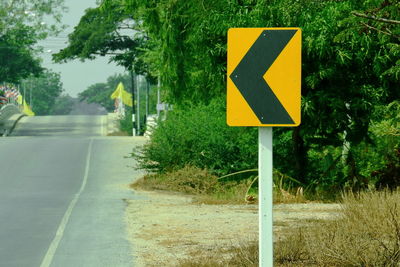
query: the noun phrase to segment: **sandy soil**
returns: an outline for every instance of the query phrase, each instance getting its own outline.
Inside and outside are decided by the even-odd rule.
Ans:
[[[190,257],[195,257],[200,250],[205,253],[234,246],[245,242],[257,240],[258,228],[258,207],[254,205],[215,205],[193,204],[190,196],[172,194],[157,192],[134,192],[140,196],[140,200],[127,200],[126,221],[130,241],[133,245],[133,253],[135,260],[135,266],[176,266],[178,260]],[[288,204],[274,205],[274,228],[275,238],[282,236],[287,227],[297,227],[311,221],[335,218],[340,207],[336,204],[326,204],[310,203],[308,204]]]

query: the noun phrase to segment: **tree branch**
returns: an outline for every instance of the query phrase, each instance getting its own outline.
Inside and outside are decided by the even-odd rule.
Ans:
[[[400,36],[398,35],[393,34],[392,32],[384,31],[369,25],[367,23],[361,22],[361,24],[373,30],[375,30],[382,33],[387,35],[397,37],[395,38],[400,38]]]
[[[373,20],[386,23],[395,24],[400,24],[400,21],[396,20],[387,19],[374,16],[369,16],[365,14],[352,11],[351,14],[355,16],[361,17]]]
[[[101,53],[95,52],[91,54],[96,55],[104,56],[104,54],[107,55],[121,55],[125,53],[110,52],[104,53],[105,54]]]

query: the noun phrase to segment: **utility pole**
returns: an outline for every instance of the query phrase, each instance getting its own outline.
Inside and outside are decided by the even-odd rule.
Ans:
[[[149,114],[149,99],[150,83],[149,81],[146,77],[146,121],[147,123],[147,119]]]
[[[139,80],[140,76],[135,76],[136,85],[137,103],[137,135],[139,135],[141,134],[141,130],[140,128],[141,124],[140,117],[140,84]]]
[[[31,110],[33,108],[32,99],[32,81],[31,79],[29,83],[30,85],[29,91],[30,93],[30,99],[29,103]]]
[[[26,102],[26,84],[25,84],[24,88],[23,92],[24,90],[23,97],[23,103]]]
[[[161,117],[160,116],[160,110],[161,98],[160,91],[161,83],[160,76],[158,77],[157,92],[157,118]]]
[[[132,68],[131,72],[130,70],[131,81],[131,85],[132,103],[132,124],[133,126],[132,131],[132,135],[135,136],[136,136],[136,132],[135,117],[136,113],[135,115],[135,75]]]

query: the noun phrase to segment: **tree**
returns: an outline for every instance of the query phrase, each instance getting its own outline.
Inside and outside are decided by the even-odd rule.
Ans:
[[[2,64],[0,66],[0,81],[7,82],[16,82],[21,79],[27,77],[31,74],[36,75],[40,74],[43,70],[40,66],[40,61],[37,56],[36,52],[40,51],[40,48],[33,47],[38,41],[46,38],[48,34],[56,33],[59,28],[55,25],[49,25],[43,22],[44,17],[50,15],[54,17],[59,22],[62,10],[64,9],[62,4],[64,0],[44,0],[22,1],[10,0],[12,1],[4,1],[0,2],[0,60]]]
[[[78,59],[83,61],[87,59],[93,59],[98,56],[111,55],[111,61],[113,61],[129,70],[134,69],[136,73],[142,74],[146,72],[146,67],[140,57],[146,44],[146,37],[142,35],[138,29],[136,22],[132,20],[131,15],[123,8],[114,2],[106,11],[99,8],[95,8],[87,9],[84,14],[79,23],[75,28],[73,33],[69,37],[69,43],[67,47],[63,49],[58,53],[53,55],[54,62],[65,62],[69,60]]]
[[[74,103],[74,98],[73,98],[67,94],[63,94],[58,97],[57,97],[55,102],[50,112],[50,115],[67,115],[72,111]]]
[[[357,17],[352,19],[353,21],[352,25],[358,25],[358,29],[367,35],[374,35],[378,37],[378,40],[381,46],[385,47],[387,54],[390,58],[398,58],[398,60],[381,74],[387,79],[398,81],[400,77],[400,4],[395,0],[378,0],[380,1],[375,1],[368,5],[361,11],[356,10],[351,12],[351,14]],[[399,90],[397,90],[396,98],[400,98]]]
[[[326,165],[328,169],[320,168],[316,174],[316,167],[320,162],[318,157],[309,158],[310,150],[323,152],[328,148],[342,148],[344,142],[351,144],[347,162],[348,170],[331,179],[360,179],[351,149],[362,143],[370,140],[368,131],[374,105],[388,103],[399,97],[397,67],[399,54],[396,36],[383,34],[378,31],[372,31],[351,14],[356,10],[369,10],[375,7],[384,5],[390,1],[324,1],[306,0],[298,1],[290,0],[278,1],[250,0],[222,2],[218,1],[149,1],[127,0],[123,2],[137,21],[141,21],[143,30],[148,37],[153,50],[147,51],[145,57],[150,68],[159,70],[165,88],[169,91],[172,101],[178,104],[187,102],[206,102],[225,93],[226,59],[226,32],[229,27],[284,27],[297,26],[303,28],[303,124],[294,130],[278,129],[278,137],[292,131],[292,141],[284,145],[292,144],[291,150],[285,150],[295,156],[288,159],[284,154],[277,158],[277,166],[303,182],[310,183],[317,177],[322,177],[337,161],[335,154]],[[398,17],[398,4],[390,0],[392,20]],[[397,34],[398,27],[394,30],[395,25],[389,31]]]
[[[363,19],[359,20],[361,24],[368,28],[368,29],[400,39],[400,32],[398,25],[400,25],[400,18],[399,11],[400,7],[398,1],[390,0],[386,0],[382,1],[377,1],[370,6],[369,6],[367,10],[361,12],[359,11],[352,11],[351,14],[358,17]]]
[[[396,89],[396,77],[384,77],[386,71],[396,64],[397,58],[389,51],[387,44],[394,39],[381,39],[376,32],[366,34],[350,12],[354,10],[368,8],[364,4],[357,1],[343,1],[339,2],[329,1],[289,1],[278,1],[269,5],[265,14],[268,14],[266,26],[276,27],[283,26],[300,26],[303,30],[302,107],[302,122],[301,126],[292,130],[279,129],[277,133],[278,139],[286,135],[288,131],[292,131],[292,149],[284,149],[285,154],[278,155],[275,161],[281,170],[289,170],[289,174],[306,183],[324,184],[322,180],[334,182],[358,181],[362,180],[353,155],[353,149],[362,142],[370,142],[370,136],[368,130],[374,106],[394,98]],[[349,148],[346,166],[340,171],[328,176],[331,169],[341,165],[341,154],[334,151],[343,149],[343,143],[349,143]],[[321,155],[327,163],[321,164]],[[288,158],[286,153],[292,153],[293,157]]]
[[[398,0],[384,0],[360,1],[353,0],[335,1],[303,0],[244,0],[236,1],[190,0],[186,1],[166,0],[157,1],[123,0],[115,1],[103,0],[101,8],[106,11],[117,5],[131,15],[137,23],[139,28],[148,39],[144,54],[140,55],[148,67],[149,72],[161,77],[163,88],[167,90],[171,102],[182,108],[188,103],[206,103],[225,94],[226,74],[226,42],[227,30],[231,27],[301,27],[303,31],[302,104],[302,125],[294,129],[276,129],[277,142],[276,165],[281,171],[294,177],[306,184],[313,184],[318,186],[322,184],[361,184],[363,179],[356,161],[357,147],[371,143],[370,124],[373,114],[374,107],[387,104],[400,98],[399,83],[399,28],[397,22],[400,18]],[[388,24],[388,20],[396,22]]]
[[[2,35],[8,31],[21,25],[25,25],[35,30],[38,38],[43,39],[50,33],[55,33],[59,28],[55,25],[43,23],[43,17],[50,16],[55,19],[56,23],[60,22],[62,16],[62,12],[66,10],[65,6],[63,4],[65,0],[32,0],[28,1],[12,0],[8,0],[0,2],[0,35]]]
[[[111,95],[117,87],[117,86],[121,81],[124,85],[126,90],[129,92],[131,91],[131,79],[129,75],[115,74],[115,75],[108,77],[106,83],[97,83],[90,86],[83,92],[79,93],[79,97],[80,101],[85,101],[89,103],[95,103],[99,104],[105,108],[109,112],[113,112],[114,108],[114,101],[110,97]]]
[[[22,85],[23,92],[25,92],[26,102],[30,105],[32,110],[34,111],[36,115],[50,115],[53,109],[57,99],[63,91],[62,84],[60,80],[60,74],[45,70],[40,76],[36,77],[31,77],[27,79],[23,80]],[[30,93],[32,93],[32,102],[30,102]]]
[[[24,78],[32,74],[37,75],[44,71],[40,65],[40,60],[36,58],[31,47],[36,43],[34,34],[29,27],[21,26],[19,28],[10,30],[6,33],[0,36],[0,81],[16,83],[22,78]]]

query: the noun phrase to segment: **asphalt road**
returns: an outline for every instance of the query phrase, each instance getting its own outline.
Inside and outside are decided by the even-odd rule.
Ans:
[[[76,116],[46,116],[24,117],[19,121],[17,127],[13,130],[12,136],[30,136],[32,137],[43,136],[79,137],[102,136],[106,135],[106,116],[86,116],[78,115]]]
[[[135,146],[143,143],[143,139],[130,137],[109,137],[103,136],[106,127],[104,116],[50,116],[25,118],[20,121],[10,137],[0,139],[0,266],[14,267],[55,266],[59,267],[68,266],[134,266],[131,254],[131,246],[126,237],[126,227],[124,221],[125,204],[124,199],[134,199],[135,195],[126,186],[140,175],[132,168],[133,160],[126,158]]]

